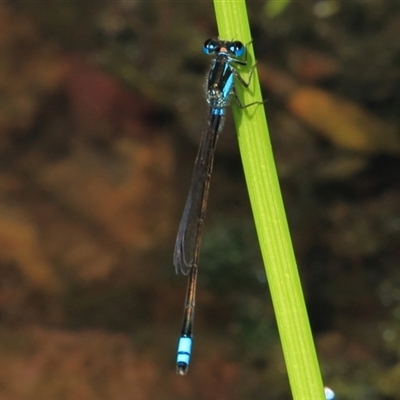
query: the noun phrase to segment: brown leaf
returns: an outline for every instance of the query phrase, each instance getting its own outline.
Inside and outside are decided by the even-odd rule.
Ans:
[[[292,93],[288,101],[287,106],[295,115],[301,119],[311,127],[315,129],[328,139],[338,146],[362,152],[371,153],[385,152],[395,154],[400,154],[400,140],[395,126],[391,126],[382,121],[351,101],[330,94],[320,89],[305,87],[300,87]]]

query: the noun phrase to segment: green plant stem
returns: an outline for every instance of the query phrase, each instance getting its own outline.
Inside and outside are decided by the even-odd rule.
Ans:
[[[233,104],[233,112],[238,134],[239,145],[252,208],[276,317],[293,398],[297,400],[325,400],[321,376],[308,318],[285,213],[271,147],[267,125],[263,106],[255,106],[241,110]],[[245,0],[214,0],[214,4],[220,38],[239,40],[245,43],[250,43],[247,48],[249,65],[254,65],[254,55],[251,42],[251,37],[246,8]],[[238,83],[235,87],[243,104],[262,100],[257,73],[254,71],[250,88],[244,90]]]

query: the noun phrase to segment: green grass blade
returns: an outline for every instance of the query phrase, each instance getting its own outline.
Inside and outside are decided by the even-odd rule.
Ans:
[[[263,106],[256,106],[241,110],[233,104],[233,112],[238,134],[239,145],[253,213],[275,312],[293,398],[297,400],[325,400],[322,381],[297,268],[279,185]],[[244,0],[214,0],[214,4],[220,37],[227,40],[238,40],[250,44],[251,38],[245,2]],[[256,101],[262,101],[258,77],[255,70],[250,88],[245,90],[237,83],[236,88],[243,105]],[[248,57],[249,65],[254,65],[254,55],[251,43],[248,48]],[[245,67],[243,75],[246,80]]]

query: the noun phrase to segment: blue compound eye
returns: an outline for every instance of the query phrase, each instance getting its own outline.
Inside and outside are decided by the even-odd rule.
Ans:
[[[211,54],[216,52],[219,46],[217,41],[213,39],[210,39],[206,40],[203,46],[203,52],[206,54]]]
[[[232,42],[229,47],[229,52],[236,56],[236,57],[240,57],[244,54],[245,48],[245,46],[239,41],[234,41],[236,42]]]

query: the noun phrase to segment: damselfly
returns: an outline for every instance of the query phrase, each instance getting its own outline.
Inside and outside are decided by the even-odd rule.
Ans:
[[[262,104],[262,102],[256,102],[243,106],[236,94],[234,83],[234,78],[245,87],[249,86],[251,78],[255,65],[249,70],[249,78],[247,82],[242,78],[236,69],[237,65],[243,66],[247,65],[247,55],[244,60],[240,59],[245,53],[245,47],[240,41],[226,41],[218,39],[208,39],[204,44],[203,49],[204,53],[210,55],[216,55],[207,77],[206,88],[206,99],[209,105],[207,124],[203,131],[195,163],[189,192],[177,235],[174,253],[174,264],[177,272],[181,271],[185,275],[189,275],[185,301],[183,323],[177,353],[176,370],[178,374],[183,375],[187,373],[191,355],[195,301],[195,297],[201,236],[204,220],[216,144],[219,133],[222,130],[226,108],[232,95],[241,109],[254,104]]]

